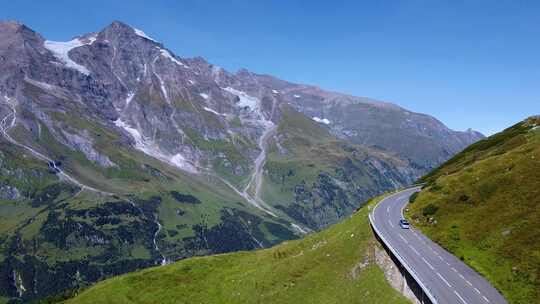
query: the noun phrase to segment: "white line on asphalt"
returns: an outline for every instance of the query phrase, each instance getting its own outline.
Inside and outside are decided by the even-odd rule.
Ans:
[[[422,259],[433,271],[434,269],[434,268],[426,259],[422,257]]]
[[[468,285],[472,287],[473,286],[471,282],[465,279],[465,281]]]
[[[408,243],[408,242],[400,233],[399,236],[407,245]]]
[[[482,296],[483,298],[486,302],[490,303],[490,301],[484,296]]]
[[[452,287],[448,281],[439,273],[437,271],[437,275],[441,278],[440,279],[445,282],[447,286],[451,288]]]
[[[390,213],[390,206],[387,206],[387,213]]]
[[[389,220],[388,221],[389,225],[393,228],[394,227],[393,223]]]
[[[458,292],[454,290],[454,292],[456,295],[463,303],[467,304],[467,302],[462,298]]]
[[[457,273],[458,272],[457,269],[456,269],[453,267],[451,267],[452,270]]]
[[[443,256],[437,255],[440,260],[443,261],[445,260],[441,257]]]
[[[450,266],[450,263],[448,262],[444,262],[449,266]]]
[[[412,246],[410,244],[409,247],[419,256],[420,256],[419,252]]]
[[[479,294],[481,294],[481,292],[476,288],[473,289]]]

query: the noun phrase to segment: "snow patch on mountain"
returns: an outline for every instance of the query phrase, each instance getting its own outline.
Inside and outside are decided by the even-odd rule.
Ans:
[[[76,70],[85,75],[89,75],[90,71],[85,67],[79,64],[72,60],[69,56],[69,52],[73,49],[91,43],[84,43],[77,38],[67,42],[45,41],[44,46],[46,48],[53,53],[54,56],[67,67]]]
[[[153,73],[158,79],[160,83],[160,88],[163,95],[163,96],[168,104],[171,104],[171,102],[169,98],[167,89],[164,82],[162,78],[159,74],[154,71]]]
[[[276,90],[272,90],[272,93],[274,94],[278,94],[280,93]]]
[[[327,125],[331,123],[331,121],[325,118],[313,117],[312,119],[317,122],[320,123],[322,123]]]
[[[160,49],[160,52],[162,56],[172,61],[178,65],[183,67],[185,68],[189,68],[189,67],[180,61],[170,54],[167,50],[163,49]]]
[[[301,96],[296,94],[292,96],[295,98],[300,98]]]
[[[154,42],[158,42],[157,41],[150,37],[145,33],[141,30],[134,28],[133,29],[134,31],[136,35],[137,35],[143,38],[150,40]]]
[[[93,35],[87,38],[88,40],[87,44],[90,45],[92,45],[97,39],[97,35]]]
[[[128,95],[126,99],[126,106],[128,106],[132,100],[135,95],[135,94],[131,92],[129,93],[128,94]]]
[[[207,100],[209,98],[208,94],[202,93],[198,94],[204,99]]]
[[[226,116],[226,114],[220,113],[212,109],[207,107],[203,107],[204,110],[210,112],[219,116]]]
[[[239,99],[239,101],[237,105],[241,107],[248,107],[252,110],[254,111],[258,110],[260,102],[258,98],[251,96],[244,92],[230,87],[222,88],[222,89],[232,94],[237,96]]]
[[[138,129],[132,127],[127,123],[120,118],[113,122],[118,127],[123,129],[130,134],[133,138],[135,142],[135,148],[150,156],[170,164],[178,168],[187,172],[194,173],[198,173],[197,168],[187,160],[179,153],[172,155],[162,152],[158,145],[151,141],[146,140],[143,136]]]
[[[128,132],[133,138],[135,142],[136,147],[141,147],[144,145],[142,136],[139,131],[135,128],[133,128],[130,126],[120,118],[119,118],[113,122],[116,126],[121,128]]]
[[[176,154],[170,158],[170,162],[176,166],[180,168],[186,169],[184,168],[188,165],[191,166],[188,162],[181,154],[178,153]]]
[[[249,111],[244,111],[241,115],[240,119],[248,123],[253,123],[261,126],[266,129],[272,127],[273,123],[266,117],[262,110],[261,104],[261,100],[258,98],[250,95],[243,91],[238,90],[231,87],[226,87],[222,89],[238,97],[238,102],[235,104],[239,107],[244,110],[249,108]]]
[[[294,223],[291,223],[291,226],[296,230],[302,234],[306,234],[310,232],[309,231]]]

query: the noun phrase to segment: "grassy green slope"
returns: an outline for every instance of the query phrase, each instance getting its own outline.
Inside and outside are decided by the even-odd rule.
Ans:
[[[382,272],[374,262],[373,251],[377,243],[368,224],[368,208],[362,208],[350,218],[323,231],[308,236],[300,240],[286,242],[269,249],[186,259],[171,265],[148,269],[117,277],[99,283],[66,302],[71,304],[84,303],[408,303],[405,299],[388,285]]]
[[[540,211],[540,128],[540,117],[526,120],[471,146],[422,179],[427,184],[411,205],[408,215],[428,236],[445,247],[481,273],[498,288],[511,303],[540,303]]]

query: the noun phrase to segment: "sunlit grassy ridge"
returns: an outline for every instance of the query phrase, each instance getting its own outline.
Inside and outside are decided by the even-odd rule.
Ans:
[[[186,259],[171,265],[144,270],[110,279],[99,283],[66,302],[71,304],[80,303],[379,303],[407,303],[406,299],[388,285],[382,272],[374,262],[373,254],[376,243],[368,222],[368,207],[364,207],[348,219],[321,232],[312,234],[300,240],[286,242],[269,249]]]
[[[528,119],[471,146],[422,179],[427,184],[411,205],[408,215],[423,232],[462,259],[482,274],[497,287],[511,303],[540,303],[540,216],[540,127],[540,117]]]

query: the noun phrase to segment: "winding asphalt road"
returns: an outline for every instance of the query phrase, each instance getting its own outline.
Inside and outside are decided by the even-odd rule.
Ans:
[[[442,304],[503,304],[507,302],[495,288],[490,285],[485,279],[464,263],[441,247],[433,242],[414,228],[408,229],[402,229],[399,225],[399,221],[402,217],[402,211],[408,202],[409,197],[415,192],[419,191],[419,186],[401,191],[382,200],[374,209],[370,215],[370,221],[373,228],[386,245],[421,286],[425,290],[432,302]]]

